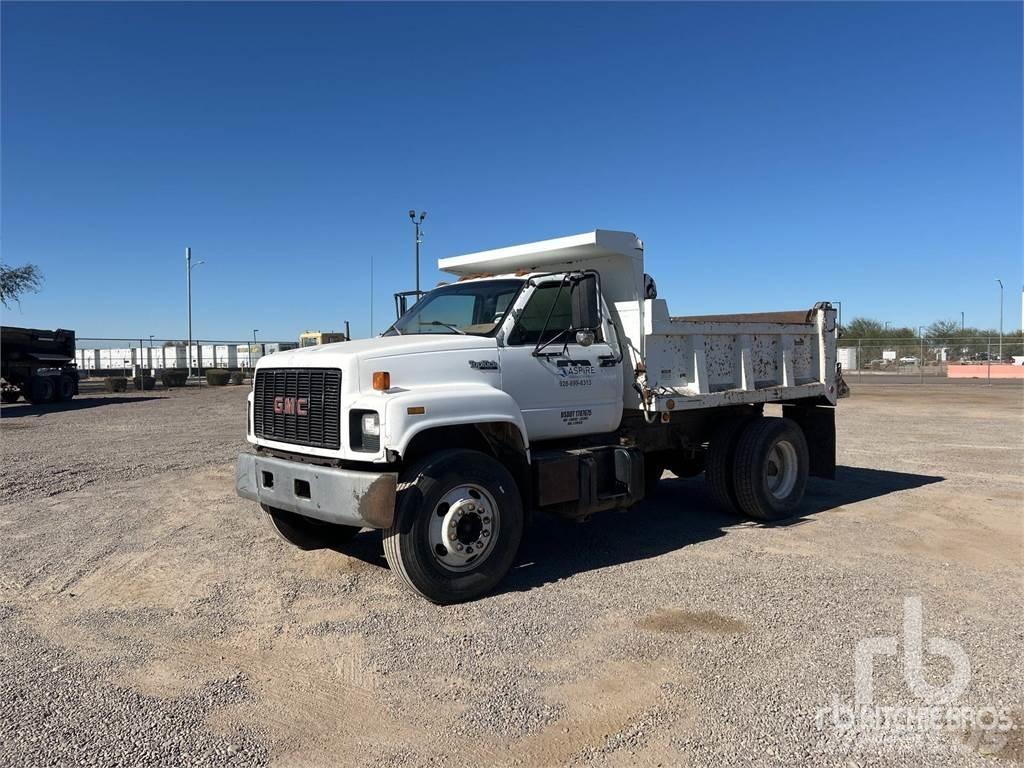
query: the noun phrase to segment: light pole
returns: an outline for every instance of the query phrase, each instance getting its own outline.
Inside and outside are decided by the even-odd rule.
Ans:
[[[997,278],[996,281],[999,285],[999,293],[1000,297],[999,302],[1000,306],[999,319],[999,346],[998,350],[999,358],[999,362],[1003,362],[1003,284],[1001,280]]]
[[[422,242],[422,236],[421,227],[426,215],[426,211],[419,212],[418,219],[416,210],[409,209],[409,218],[414,223],[415,229],[415,268],[416,280],[415,287],[417,300],[419,299],[420,293],[420,271],[419,267],[420,259],[420,246]]]
[[[188,376],[191,377],[192,373],[192,304],[191,279],[192,269],[206,263],[203,261],[199,261],[194,264],[192,262],[191,248],[186,246],[187,289],[188,299],[188,342],[187,347],[188,369]]]
[[[920,357],[918,362],[920,377],[920,382],[924,384],[924,326],[919,326],[920,348]]]

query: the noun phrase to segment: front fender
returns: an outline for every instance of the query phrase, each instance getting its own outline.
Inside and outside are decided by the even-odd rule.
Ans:
[[[528,437],[522,414],[514,400],[506,392],[481,384],[461,384],[456,387],[434,386],[415,388],[390,395],[387,400],[384,422],[385,445],[403,455],[414,436],[425,430],[447,426],[496,422],[511,423],[517,427],[528,449]],[[417,412],[422,407],[423,413]]]

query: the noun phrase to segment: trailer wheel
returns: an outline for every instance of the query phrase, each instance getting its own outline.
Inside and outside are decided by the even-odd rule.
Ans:
[[[446,450],[428,456],[401,474],[393,525],[384,531],[384,552],[391,570],[412,590],[433,603],[444,605],[467,601],[490,592],[508,572],[518,551],[524,527],[524,515],[518,488],[513,477],[503,465],[488,455],[473,450]]]
[[[54,378],[49,376],[34,375],[29,378],[25,389],[23,392],[27,400],[34,404],[41,404],[50,402],[55,399],[56,390]]]
[[[756,420],[755,417],[729,419],[712,434],[705,457],[705,477],[708,490],[715,505],[723,511],[734,514],[740,511],[734,484],[734,466],[737,444],[741,434],[746,426]]]
[[[56,399],[59,401],[66,401],[72,399],[75,394],[75,382],[73,378],[66,374],[62,374],[59,379],[56,385]]]
[[[353,526],[339,525],[328,523],[261,504],[275,533],[285,541],[305,551],[341,546],[352,540],[361,528]]]
[[[737,447],[734,474],[737,498],[742,511],[751,517],[766,521],[775,521],[791,516],[798,509],[803,497],[808,476],[809,458],[806,440],[802,430],[795,422],[787,418],[766,418],[749,424],[742,434]]]
[[[13,390],[3,390],[0,394],[0,399],[4,403],[9,404],[17,402],[20,397],[20,391],[11,389]]]

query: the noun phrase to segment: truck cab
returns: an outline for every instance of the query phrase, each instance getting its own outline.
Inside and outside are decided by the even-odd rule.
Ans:
[[[379,337],[282,352],[259,361],[248,401],[248,439],[255,451],[240,454],[235,485],[239,495],[257,501],[277,533],[303,549],[342,544],[365,526],[384,529],[385,554],[394,572],[414,591],[438,604],[473,599],[494,588],[513,563],[529,514],[537,509],[579,520],[606,509],[630,507],[643,499],[667,467],[682,476],[707,471],[714,498],[723,506],[767,520],[794,512],[810,470],[827,477],[834,464],[835,312],[826,304],[804,312],[710,318],[671,318],[643,266],[643,243],[631,233],[596,230],[589,233],[443,259],[438,266],[454,278],[426,294]],[[740,440],[754,423],[780,423],[756,444],[759,464],[739,478],[735,465]],[[762,419],[764,402],[784,402],[792,419]]]

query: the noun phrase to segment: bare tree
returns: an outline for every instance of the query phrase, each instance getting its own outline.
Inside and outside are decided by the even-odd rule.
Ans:
[[[18,267],[10,267],[0,263],[0,302],[6,308],[10,309],[10,302],[20,302],[21,295],[27,292],[38,292],[43,279],[42,274],[38,267],[33,264],[28,264]]]

